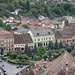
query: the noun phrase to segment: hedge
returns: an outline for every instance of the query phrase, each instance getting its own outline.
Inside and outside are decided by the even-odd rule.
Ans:
[[[30,62],[24,62],[16,61],[14,62],[10,60],[7,61],[12,64],[23,65],[28,65],[32,63]]]

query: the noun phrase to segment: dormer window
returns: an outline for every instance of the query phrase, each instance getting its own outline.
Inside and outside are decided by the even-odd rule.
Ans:
[[[36,34],[39,35],[39,33]]]
[[[50,34],[50,32],[47,33]]]

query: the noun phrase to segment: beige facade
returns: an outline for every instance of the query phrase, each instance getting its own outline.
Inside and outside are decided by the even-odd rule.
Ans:
[[[0,48],[3,49],[4,49],[4,53],[11,52],[12,52],[13,49],[14,51],[14,38],[0,38]]]
[[[29,32],[33,41],[36,45],[38,47],[41,42],[42,44],[42,46],[46,47],[48,45],[49,41],[53,41],[54,43],[55,39],[55,36],[53,32],[49,29],[46,29],[42,30],[37,30],[29,31],[28,34]]]

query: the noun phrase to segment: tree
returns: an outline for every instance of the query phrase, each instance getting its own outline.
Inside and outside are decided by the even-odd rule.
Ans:
[[[73,47],[67,46],[66,49],[68,52],[71,52],[72,48]]]
[[[28,55],[25,55],[24,58],[27,62],[28,59]]]
[[[12,54],[12,58],[15,59],[16,59],[17,55],[18,54]]]
[[[2,27],[4,25],[2,20],[0,18],[0,27]]]
[[[8,19],[10,16],[10,12],[9,11],[5,11],[4,16],[6,16]]]
[[[29,29],[28,25],[26,24],[24,24],[23,27]]]
[[[28,0],[26,3],[26,9],[29,13],[30,8],[30,4]]]
[[[19,55],[18,58],[21,62],[22,59],[22,55]]]
[[[36,54],[37,53],[37,49],[36,44],[34,46],[33,53]]]
[[[11,25],[7,24],[9,25],[5,25],[4,28],[4,29],[9,31],[12,30],[11,27]]]
[[[53,57],[54,55],[54,58],[56,58],[60,55],[58,53],[54,53]]]
[[[8,8],[11,12],[15,11],[15,9],[14,5],[10,3],[8,6]]]
[[[44,56],[44,61],[46,61],[47,56]]]
[[[75,55],[75,50],[72,50],[71,53],[74,57]]]
[[[42,57],[42,54],[43,56],[46,52],[46,49],[44,47],[40,46],[41,47],[38,47],[37,51],[39,56]]]
[[[53,47],[53,42],[51,41],[49,41],[48,49],[51,49],[52,51]]]
[[[27,54],[28,48],[28,44],[26,44],[25,47],[25,54]]]
[[[27,43],[25,46],[25,54],[28,54],[26,55],[31,56],[31,52],[30,47],[29,48]]]
[[[60,39],[59,48],[63,48],[63,44],[61,40]]]
[[[65,22],[65,27],[70,25],[69,24],[68,20],[67,19]]]
[[[58,49],[58,43],[57,39],[56,39],[54,47],[56,49]]]

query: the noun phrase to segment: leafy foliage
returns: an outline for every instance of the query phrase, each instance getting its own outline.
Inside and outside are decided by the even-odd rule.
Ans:
[[[37,51],[39,56],[42,57],[42,54],[43,56],[46,52],[46,49],[44,47],[40,46],[40,48],[39,46]]]

